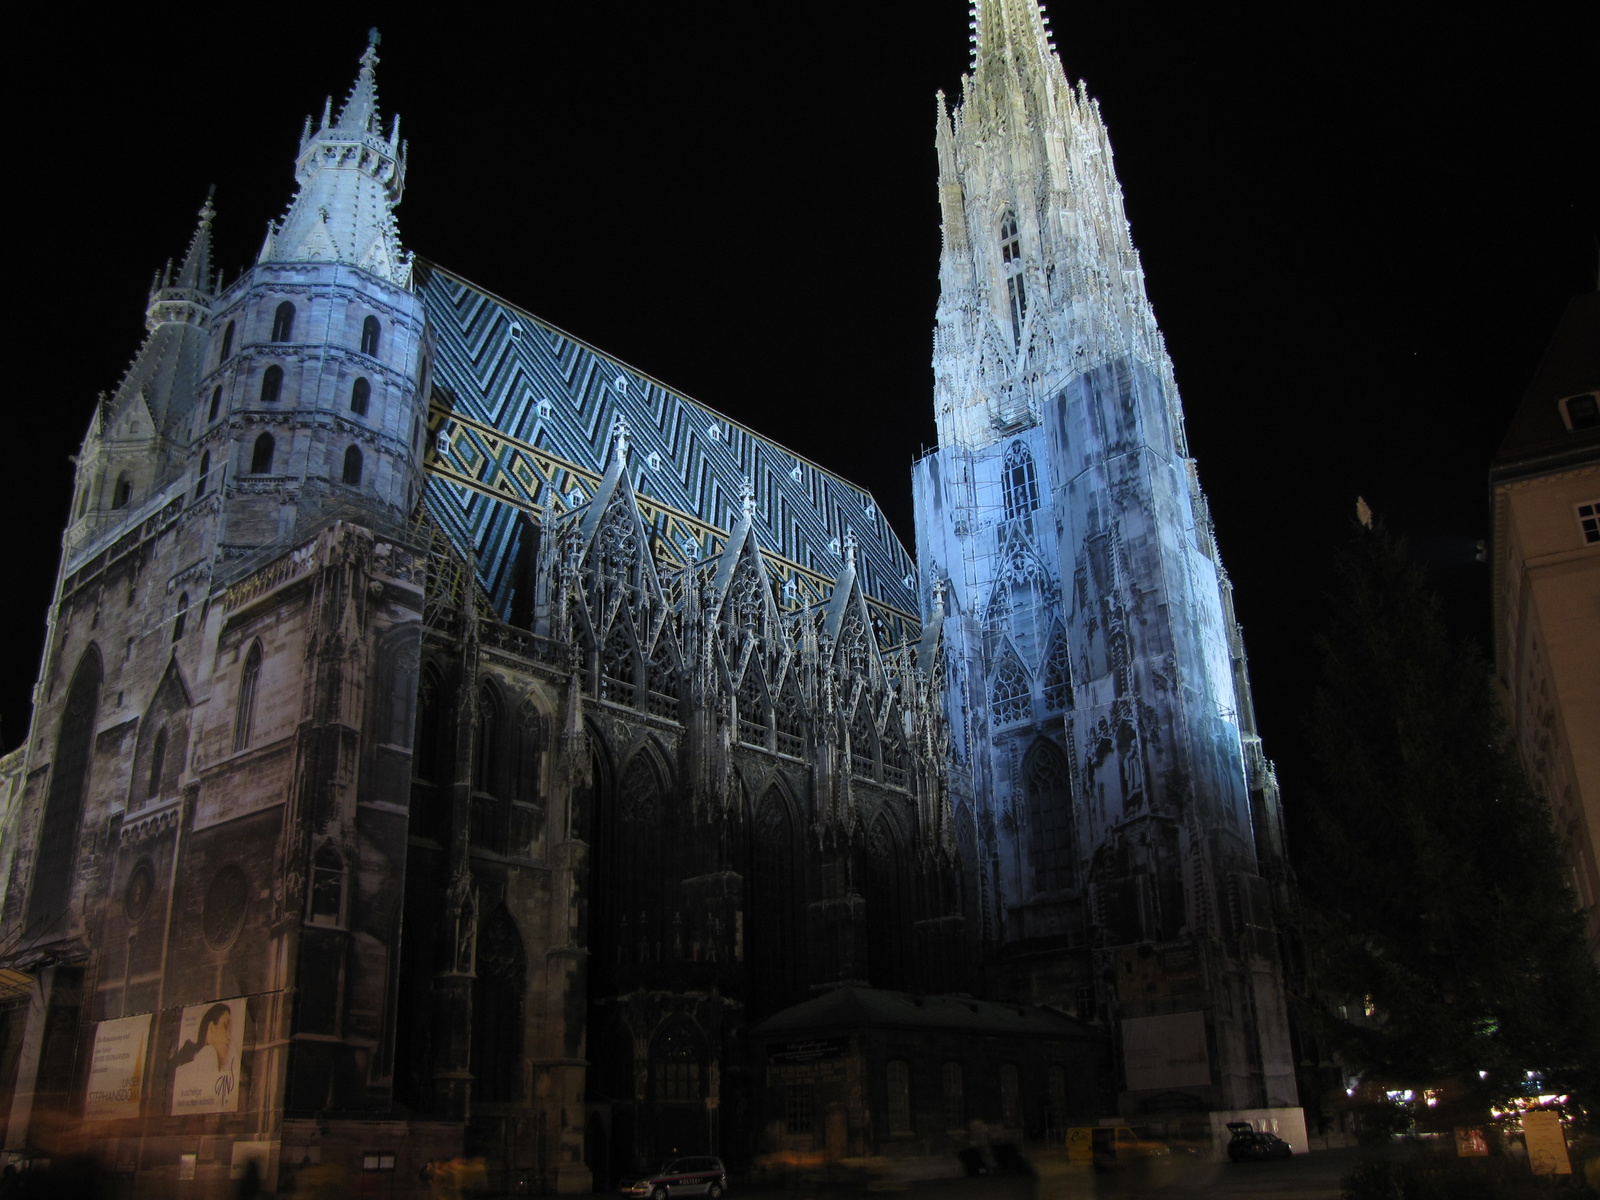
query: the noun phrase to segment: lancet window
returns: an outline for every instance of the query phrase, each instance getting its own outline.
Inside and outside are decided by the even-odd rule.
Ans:
[[[190,602],[188,592],[180,593],[177,607],[177,611],[174,621],[172,633],[172,641],[175,645],[183,636],[186,626],[187,610]]]
[[[288,342],[292,339],[295,317],[295,307],[292,302],[284,301],[279,305],[275,311],[270,340],[275,343],[283,343]]]
[[[350,405],[350,410],[357,415],[367,416],[371,390],[370,382],[364,378],[357,378],[352,387]]]
[[[73,880],[72,859],[78,832],[103,673],[99,652],[92,646],[83,654],[69,687],[57,739],[28,908],[28,927],[46,928],[63,915],[70,898]]]
[[[151,752],[149,778],[146,795],[150,800],[159,796],[161,790],[168,740],[167,730],[164,726],[156,734]]]
[[[231,355],[235,332],[235,323],[231,320],[226,324],[223,334],[219,357],[219,363],[226,360]]]
[[[781,689],[775,705],[774,719],[777,750],[785,754],[798,757],[804,754],[805,716],[799,691],[792,674]]]
[[[1044,699],[1047,708],[1057,711],[1066,711],[1074,706],[1070,662],[1070,648],[1064,632],[1058,624],[1053,633],[1044,671]]]
[[[484,923],[477,941],[477,979],[474,985],[473,1041],[471,1060],[474,1099],[489,1103],[515,1103],[521,1096],[526,956],[523,942],[514,920],[504,905],[499,905]]]
[[[899,845],[888,820],[881,814],[873,823],[868,836],[866,882],[869,974],[872,986],[896,990],[906,986],[906,945],[909,933],[905,916],[906,889],[902,873]]]
[[[637,650],[623,619],[618,619],[613,625],[602,649],[600,691],[601,698],[626,706],[634,706],[637,677]]]
[[[764,693],[756,666],[752,663],[747,667],[737,693],[739,737],[742,742],[765,747],[767,740],[767,722]]]
[[[1027,516],[1039,506],[1039,498],[1034,460],[1026,444],[1019,439],[1008,445],[1003,457],[1002,480],[1006,520],[1012,520]]]
[[[324,925],[339,925],[343,923],[344,861],[332,843],[324,843],[314,856],[311,877],[309,915],[310,923]]]
[[[208,422],[215,421],[219,414],[222,393],[222,389],[218,384],[213,390],[210,400],[207,418]]]
[[[1018,225],[1015,214],[1008,211],[1002,219],[1000,230],[1002,272],[1006,281],[1008,305],[1016,344],[1020,346],[1022,329],[1027,307],[1027,301],[1023,271],[1023,262]]]
[[[275,364],[267,367],[263,374],[260,395],[260,401],[265,404],[277,403],[281,396],[284,373],[281,367]]]
[[[272,473],[275,447],[274,439],[270,433],[263,432],[254,443],[251,462],[251,474],[268,474]]]
[[[195,500],[202,498],[207,490],[210,465],[210,455],[208,450],[202,452],[194,495]]]
[[[358,486],[361,482],[363,467],[363,457],[358,447],[351,445],[345,452],[343,465],[342,482],[348,486]]]
[[[875,731],[873,727],[872,712],[867,694],[863,693],[857,703],[850,727],[850,744],[852,771],[859,778],[875,778]]]
[[[125,472],[118,479],[113,490],[112,509],[118,509],[125,507],[131,502],[133,487],[131,480]]]
[[[241,673],[233,736],[233,748],[235,752],[248,748],[252,739],[254,714],[262,662],[261,643],[255,642],[250,647]]]
[[[1075,879],[1070,781],[1065,757],[1053,743],[1041,739],[1031,750],[1024,767],[1030,866],[1035,893],[1059,892],[1073,886]]]
[[[473,762],[473,790],[482,793],[495,793],[496,759],[499,748],[502,722],[499,702],[492,688],[485,687],[480,691],[476,725],[474,731]]]
[[[380,335],[380,323],[376,316],[368,315],[363,323],[360,350],[362,354],[373,356],[378,354]]]
[[[902,725],[902,714],[896,707],[889,715],[880,744],[885,782],[894,787],[903,788],[908,787],[908,757]]]
[[[1019,662],[1008,654],[1002,661],[996,673],[991,692],[991,707],[993,723],[997,727],[1007,726],[1026,719],[1031,715],[1031,684],[1026,672]]]
[[[648,683],[649,693],[648,709],[652,715],[677,720],[679,687],[678,670],[671,639],[667,631],[663,630],[658,636],[650,659]]]

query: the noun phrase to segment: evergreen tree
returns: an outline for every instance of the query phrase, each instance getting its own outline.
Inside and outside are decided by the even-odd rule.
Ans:
[[[1356,1001],[1350,1021],[1322,1012],[1323,1035],[1369,1078],[1416,1087],[1452,1080],[1473,1110],[1525,1091],[1529,1070],[1544,1075],[1544,1090],[1565,1092],[1591,1111],[1600,1099],[1600,976],[1586,952],[1574,898],[1567,886],[1547,808],[1522,771],[1482,653],[1447,633],[1438,600],[1399,537],[1356,526],[1351,545],[1336,557],[1337,583],[1330,627],[1318,641],[1323,672],[1308,725],[1319,779],[1307,799],[1307,827],[1295,854],[1319,988],[1331,997]],[[1362,1000],[1376,1012],[1371,1022],[1361,1017]]]

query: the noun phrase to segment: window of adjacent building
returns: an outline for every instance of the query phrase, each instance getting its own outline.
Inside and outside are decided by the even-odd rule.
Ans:
[[[1011,520],[1026,516],[1039,506],[1039,499],[1034,460],[1028,448],[1022,441],[1018,440],[1009,444],[1003,458],[1002,479],[1006,519]]]
[[[317,852],[313,860],[310,894],[310,921],[315,924],[332,925],[341,924],[344,883],[344,861],[332,843],[325,843]]]
[[[362,476],[363,461],[361,451],[353,445],[347,448],[344,457],[342,481],[345,485],[355,486],[360,484]]]
[[[1014,213],[1007,212],[1002,220],[1000,232],[1002,263],[1002,272],[1006,281],[1008,303],[1013,327],[1014,340],[1019,345],[1027,306],[1020,238],[1017,220]]]
[[[894,1135],[903,1135],[912,1133],[909,1076],[909,1067],[905,1061],[893,1060],[887,1063],[886,1072],[889,1134]]]
[[[1577,505],[1576,510],[1581,532],[1586,544],[1600,544],[1600,499],[1590,502]]]
[[[1047,893],[1060,891],[1073,886],[1075,855],[1068,770],[1064,756],[1054,743],[1041,739],[1032,749],[1024,765],[1029,861],[1035,893]]]
[[[125,472],[119,476],[113,492],[112,509],[119,509],[126,506],[131,502],[132,494],[132,481]]]
[[[233,749],[237,752],[248,748],[252,738],[254,712],[261,669],[262,655],[260,642],[254,642],[248,651],[241,674],[234,726]]]
[[[225,361],[231,354],[235,331],[235,323],[230,320],[225,327],[220,350],[219,361]]]
[[[944,1121],[946,1129],[955,1129],[963,1127],[966,1121],[964,1090],[964,1075],[962,1065],[956,1062],[946,1062],[942,1068],[943,1102]]]
[[[814,1099],[813,1084],[789,1084],[785,1086],[784,1107],[786,1133],[794,1134],[812,1133],[813,1129],[814,1114]]]
[[[1600,427],[1600,397],[1593,393],[1569,397],[1564,402],[1569,427],[1574,430],[1586,429]]]
[[[173,625],[172,640],[175,644],[181,639],[185,631],[187,611],[189,604],[189,595],[185,592],[181,594],[178,601],[177,612]]]
[[[992,720],[997,727],[1013,724],[1026,719],[1031,715],[1031,684],[1025,671],[1016,659],[1007,654],[996,673],[991,696]]]
[[[356,414],[363,416],[367,415],[371,390],[370,384],[366,378],[358,378],[352,387],[350,405],[350,410]]]
[[[211,397],[208,411],[207,422],[215,421],[219,414],[222,394],[222,390],[221,385],[214,387]]]
[[[146,797],[152,799],[160,795],[168,741],[167,729],[163,727],[157,731],[152,745],[149,774]]]
[[[371,357],[378,354],[380,335],[380,324],[377,317],[368,315],[363,322],[360,352]]]
[[[1020,1100],[1019,1071],[1016,1064],[1002,1064],[1000,1071],[1001,1125],[1008,1127],[1020,1126]]]
[[[251,473],[259,475],[272,473],[275,447],[274,439],[270,433],[263,432],[257,439],[254,445],[251,462]]]
[[[260,401],[265,404],[277,403],[281,396],[284,374],[282,368],[277,365],[271,365],[263,372],[260,394]]]
[[[203,451],[199,466],[194,494],[194,498],[198,500],[204,496],[207,490],[210,461],[209,451]]]
[[[284,301],[276,309],[273,322],[270,340],[275,343],[289,342],[292,337],[295,318],[295,307],[292,302]]]

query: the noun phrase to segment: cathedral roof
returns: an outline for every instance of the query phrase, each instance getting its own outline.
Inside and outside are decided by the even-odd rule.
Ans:
[[[630,480],[663,560],[687,562],[718,555],[742,520],[747,479],[754,492],[751,529],[770,566],[794,587],[786,589],[793,604],[825,602],[844,566],[848,540],[855,538],[855,574],[873,609],[883,643],[916,637],[916,567],[869,492],[437,265],[418,260],[414,280],[437,338],[430,423],[436,449],[430,462],[429,511],[460,545],[472,545],[484,585],[502,609],[511,589],[518,511],[534,508],[558,513],[588,502],[596,493],[609,456],[612,430],[620,418],[628,429]]]

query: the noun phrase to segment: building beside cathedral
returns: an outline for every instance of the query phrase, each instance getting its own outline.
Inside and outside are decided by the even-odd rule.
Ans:
[[[1032,0],[979,4],[976,70],[937,135],[946,239],[936,349],[941,448],[916,466],[920,574],[869,493],[400,246],[406,146],[378,114],[375,40],[344,103],[306,122],[294,168],[298,191],[252,267],[230,282],[211,270],[209,201],[182,262],[154,280],[144,344],[116,390],[99,401],[82,447],[28,741],[0,763],[0,1119],[11,1156],[49,1157],[91,1144],[143,1196],[221,1182],[253,1158],[280,1190],[311,1164],[388,1175],[379,1190],[417,1194],[426,1161],[482,1155],[496,1187],[583,1192],[673,1153],[718,1153],[737,1169],[776,1149],[883,1155],[932,1171],[977,1140],[1047,1141],[1108,1115],[1193,1118],[1293,1106],[1273,912],[1282,873],[1276,790],[1254,733],[1238,633],[1183,437],[1177,395],[1129,241],[1099,114],[1066,84]]]

